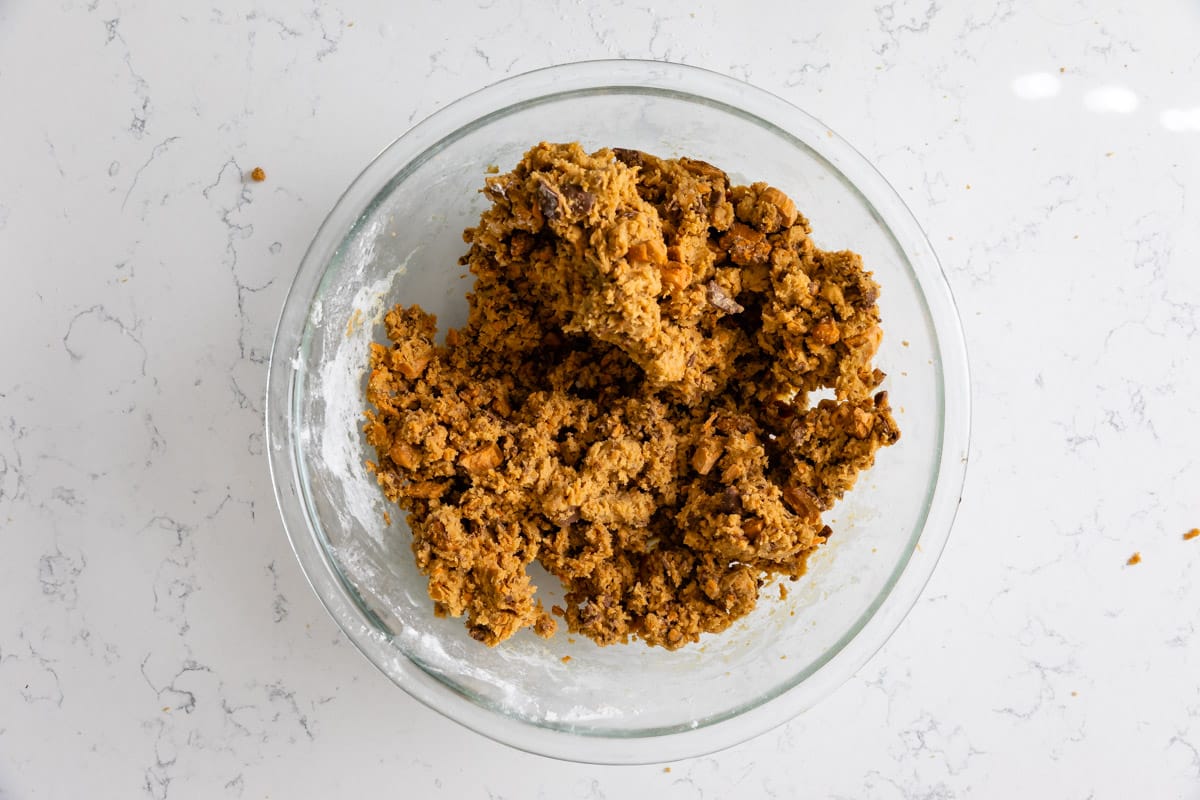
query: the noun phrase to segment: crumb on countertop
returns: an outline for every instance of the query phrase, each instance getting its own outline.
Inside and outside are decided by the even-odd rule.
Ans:
[[[1192,540],[1200,537],[1200,528],[1194,528],[1189,531],[1183,535],[1183,540]]]
[[[1136,565],[1142,562],[1142,558],[1139,552],[1134,552],[1128,559],[1126,563],[1130,566]]]
[[[262,182],[266,180],[266,174],[262,167],[255,167],[250,174],[251,179],[255,182]]]

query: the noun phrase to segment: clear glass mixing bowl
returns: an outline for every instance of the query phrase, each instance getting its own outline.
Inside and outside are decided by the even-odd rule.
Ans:
[[[554,67],[505,80],[451,104],[395,141],[354,181],[322,225],[300,267],[281,315],[270,363],[267,411],[268,450],[277,498],[291,542],[310,583],[341,628],[373,663],[413,697],[480,733],[524,750],[575,760],[610,763],[654,762],[710,752],[746,739],[794,717],[843,682],[880,647],[912,606],[933,569],[951,529],[966,466],[969,424],[968,362],[951,294],[929,242],[894,190],[851,146],[810,116],[762,90],[707,71],[666,63],[606,60]],[[819,246],[859,251],[881,285],[885,339],[878,357],[903,435],[828,518],[835,532],[784,601],[768,586],[757,611],[721,634],[674,653],[637,644],[602,648],[562,631],[549,641],[524,633],[491,650],[470,639],[460,620],[436,618],[412,557],[404,515],[386,502],[362,462],[371,455],[360,433],[368,343],[384,339],[380,317],[393,303],[418,304],[438,314],[443,331],[466,321],[462,230],[476,221],[486,201],[478,191],[489,166],[507,170],[539,139],[640,149],[664,156],[688,155],[719,165],[737,182],[767,181],[788,193],[810,220]],[[548,606],[561,594],[555,580],[542,573],[537,581]]]

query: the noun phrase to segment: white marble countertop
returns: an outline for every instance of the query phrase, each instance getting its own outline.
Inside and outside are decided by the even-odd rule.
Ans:
[[[137,0],[0,1],[0,769],[0,798],[636,797],[1055,798],[1200,798],[1200,542],[1182,539],[1200,520],[1200,6],[1195,2],[1015,2],[763,3],[761,16],[743,17],[729,4],[453,1],[414,10],[383,0],[166,3]],[[566,764],[512,751],[449,722],[393,687],[339,633],[306,584],[281,529],[263,451],[262,402],[272,328],[299,258],[338,194],[379,149],[431,111],[502,76],[557,62],[614,56],[678,60],[746,79],[801,106],[847,137],[894,183],[937,247],[960,305],[972,360],[975,409],[972,461],[956,529],[934,578],[906,623],[862,672],[808,714],[775,731],[715,756],[665,765],[612,769]],[[259,164],[268,180],[246,182]]]

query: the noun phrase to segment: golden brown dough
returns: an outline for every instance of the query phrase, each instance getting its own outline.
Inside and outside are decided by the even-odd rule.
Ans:
[[[821,517],[898,434],[873,358],[881,340],[876,285],[856,253],[820,251],[791,198],[764,183],[733,187],[723,171],[700,160],[657,158],[646,153],[543,143],[529,151],[513,172],[485,179],[491,206],[464,236],[471,248],[463,260],[475,277],[467,325],[435,344],[436,320],[416,306],[391,310],[384,321],[391,346],[372,345],[366,435],[378,458],[369,464],[388,498],[407,509],[415,556],[439,615],[465,616],[472,637],[493,646],[525,626],[551,636],[556,622],[537,600],[526,567],[535,559],[564,583],[567,627],[605,645],[634,637],[672,649],[724,628],[753,609],[766,577],[803,575],[807,556],[832,533]],[[824,387],[836,394],[810,407],[808,394]]]

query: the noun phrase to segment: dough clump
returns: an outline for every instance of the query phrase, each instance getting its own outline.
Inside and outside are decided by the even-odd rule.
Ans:
[[[438,615],[464,616],[472,637],[493,646],[527,626],[548,637],[562,616],[570,630],[603,645],[637,639],[672,650],[724,629],[754,608],[762,585],[772,576],[801,577],[809,554],[833,533],[821,518],[899,433],[873,359],[881,340],[877,285],[856,253],[823,251],[810,238],[810,225],[787,195],[763,182],[735,187],[721,169],[691,158],[664,159],[639,151],[541,143],[530,150],[512,172],[485,179],[491,206],[463,237],[470,247],[462,261],[474,276],[467,323],[436,344],[437,320],[417,306],[394,308],[384,318],[390,345],[372,345],[365,434],[378,456],[369,464],[387,497],[408,512],[413,551]],[[536,560],[565,585],[565,608],[544,609],[526,568]],[[833,396],[810,405],[809,394],[820,390]]]

